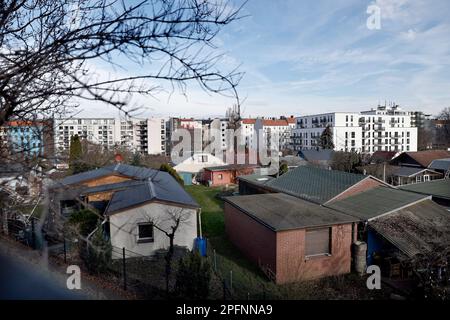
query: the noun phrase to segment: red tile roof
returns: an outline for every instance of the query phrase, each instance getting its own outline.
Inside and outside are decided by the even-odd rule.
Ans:
[[[284,119],[280,119],[276,120],[263,120],[263,125],[266,126],[286,126],[288,125],[288,121]]]
[[[242,123],[245,124],[254,124],[256,123],[256,119],[242,119]]]
[[[450,157],[450,152],[445,150],[425,150],[427,151],[410,152],[406,152],[407,155],[413,159],[423,167],[428,167],[433,160]]]

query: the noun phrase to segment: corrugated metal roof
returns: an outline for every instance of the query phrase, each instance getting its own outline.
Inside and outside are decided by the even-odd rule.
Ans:
[[[433,196],[448,199],[450,199],[450,179],[440,179],[421,183],[405,185],[398,188],[409,191]]]
[[[287,172],[279,177],[268,182],[266,185],[277,191],[286,193],[303,199],[322,204],[326,202],[355,184],[368,177],[367,176],[339,171],[329,170],[306,166],[302,166]]]
[[[409,257],[412,257],[419,253],[433,252],[441,248],[450,246],[450,239],[448,235],[450,232],[450,213],[445,209],[429,200],[425,200],[417,204],[398,211],[394,213],[381,217],[369,222],[369,226],[385,238],[401,251]]]
[[[328,208],[281,193],[266,194],[239,196],[228,197],[224,200],[252,217],[256,220],[275,231],[290,230],[295,229],[316,227],[355,222],[357,219],[351,216],[337,212]]]
[[[140,205],[155,200],[170,202],[193,207],[200,207],[176,180],[168,173],[160,171],[156,176],[144,180],[125,189],[114,192],[107,209],[105,213],[109,215],[122,210]]]
[[[381,215],[414,203],[427,198],[427,196],[382,186],[380,186],[331,203],[326,206],[345,213],[357,217],[362,220],[365,221]]]
[[[441,170],[445,171],[450,170],[450,158],[443,158],[445,159],[440,159],[434,160],[432,161],[428,168],[436,170]]]
[[[210,171],[218,171],[237,170],[250,169],[259,168],[259,166],[258,165],[244,164],[227,164],[229,165],[216,166],[206,167],[203,169]]]

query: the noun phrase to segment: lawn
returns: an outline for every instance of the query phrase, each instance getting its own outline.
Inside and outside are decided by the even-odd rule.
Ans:
[[[387,291],[379,290],[369,291],[365,284],[365,279],[355,274],[351,274],[326,278],[319,280],[283,285],[276,285],[268,280],[256,265],[243,256],[240,252],[228,239],[225,232],[223,206],[223,201],[216,196],[222,192],[222,188],[212,188],[204,186],[185,186],[186,190],[190,193],[202,208],[202,223],[203,235],[208,239],[209,247],[215,249],[216,253],[215,263],[213,257],[212,250],[208,250],[208,258],[228,285],[232,277],[233,298],[254,299],[270,298],[275,299],[371,299],[386,298]]]

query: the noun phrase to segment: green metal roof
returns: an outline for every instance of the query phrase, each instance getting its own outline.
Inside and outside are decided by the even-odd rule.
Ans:
[[[310,166],[303,166],[292,170],[266,183],[266,186],[268,186],[276,191],[283,192],[293,196],[317,203],[322,204],[333,198],[355,184],[368,177],[367,176],[338,171],[322,169]]]
[[[357,218],[344,214],[314,203],[281,193],[275,193],[271,194],[265,194],[238,196],[226,197],[225,201],[236,207],[260,223],[265,225],[274,231],[278,231],[325,226],[355,222]]]
[[[405,185],[399,187],[403,190],[405,190],[428,195],[441,198],[450,199],[450,179],[440,179],[421,183]]]
[[[329,207],[344,213],[349,214],[365,221],[386,213],[391,212],[417,202],[418,201],[428,198],[428,196],[382,186],[377,187],[337,201],[335,201],[327,205]]]

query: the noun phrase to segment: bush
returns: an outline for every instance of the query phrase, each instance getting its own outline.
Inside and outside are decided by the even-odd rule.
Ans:
[[[160,170],[161,171],[167,172],[176,179],[177,182],[183,186],[184,186],[184,181],[179,175],[169,164],[166,163],[161,165]]]
[[[208,261],[204,259],[196,252],[190,252],[184,259],[180,259],[178,271],[176,278],[175,293],[179,298],[196,300],[201,299],[206,299],[209,295],[209,286],[211,278],[211,269]]]

